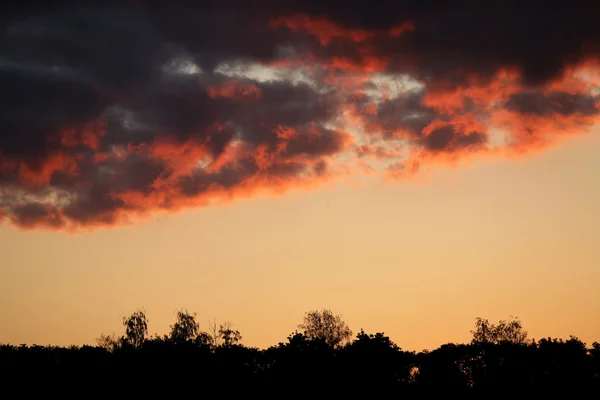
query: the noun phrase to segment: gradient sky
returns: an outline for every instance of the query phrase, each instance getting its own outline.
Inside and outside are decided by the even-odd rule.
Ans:
[[[0,283],[0,314],[3,319],[0,342],[53,344],[92,343],[100,333],[122,333],[120,318],[141,306],[148,312],[151,332],[166,333],[180,306],[198,312],[202,328],[213,315],[219,321],[230,319],[242,331],[245,344],[263,347],[279,342],[295,329],[306,310],[327,307],[342,314],[354,330],[384,331],[404,349],[434,348],[447,341],[466,342],[476,315],[496,320],[519,316],[532,337],[567,337],[572,334],[589,343],[600,338],[599,306],[600,256],[596,241],[600,233],[600,189],[596,181],[600,167],[600,135],[577,138],[561,147],[521,162],[482,162],[467,169],[436,169],[424,184],[406,183],[391,185],[373,182],[362,187],[341,186],[278,197],[263,197],[171,215],[130,227],[103,229],[74,235],[66,232],[21,232],[11,226],[0,227],[0,248],[3,259]]]
[[[226,0],[230,7],[154,8],[93,9],[19,10],[3,15],[0,64],[0,122],[0,343],[91,344],[101,334],[122,333],[121,318],[141,307],[148,311],[150,333],[166,333],[180,307],[197,313],[203,330],[211,319],[232,321],[247,345],[265,347],[286,339],[309,310],[327,308],[342,314],[353,330],[383,331],[406,350],[432,349],[446,342],[467,342],[476,316],[494,321],[517,315],[533,338],[577,336],[588,343],[600,340],[600,251],[596,243],[600,227],[600,124],[599,26],[588,9],[512,11],[502,7],[491,13],[470,3],[452,10],[439,6],[383,6],[375,11],[368,1],[352,10],[302,0],[281,6],[276,2]],[[465,23],[479,33],[464,33]]]

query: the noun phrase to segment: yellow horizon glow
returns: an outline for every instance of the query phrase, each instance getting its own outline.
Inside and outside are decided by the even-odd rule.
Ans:
[[[197,313],[203,331],[214,316],[219,324],[230,319],[241,332],[244,345],[264,348],[285,340],[309,310],[327,308],[342,315],[356,334],[362,327],[367,333],[384,332],[404,350],[432,349],[448,342],[468,342],[476,316],[496,321],[519,316],[531,338],[576,336],[588,344],[600,340],[600,290],[600,252],[596,243],[600,235],[599,134],[567,139],[562,145],[521,160],[484,160],[457,168],[438,167],[427,178],[427,183],[369,181],[361,187],[338,185],[274,197],[257,197],[155,218],[136,225],[72,234],[65,232],[21,231],[4,223],[0,230],[0,343],[54,345],[93,344],[100,334],[123,333],[121,318],[142,307],[147,311],[150,333],[166,334],[180,307]]]

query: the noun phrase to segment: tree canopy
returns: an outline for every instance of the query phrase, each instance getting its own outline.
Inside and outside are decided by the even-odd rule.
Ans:
[[[228,398],[235,395],[258,396],[279,396],[283,393],[307,397],[353,397],[362,392],[372,397],[429,397],[436,392],[449,396],[495,396],[548,395],[567,391],[576,398],[582,393],[598,393],[600,389],[600,343],[588,345],[575,337],[529,340],[520,320],[516,318],[492,323],[482,318],[476,318],[471,342],[467,344],[446,343],[435,350],[405,351],[382,332],[367,333],[363,329],[352,339],[350,329],[340,316],[328,310],[307,312],[299,327],[303,330],[290,333],[286,341],[262,350],[242,345],[242,334],[228,321],[217,326],[216,321],[208,325],[210,333],[201,331],[196,314],[182,309],[176,313],[168,335],[148,337],[148,320],[143,310],[138,310],[122,320],[125,330],[122,336],[102,334],[96,346],[56,347],[0,345],[0,380],[5,391],[18,390],[23,397],[32,397],[37,387],[45,395],[80,396],[82,386],[98,395],[109,396],[127,393],[137,396],[155,396],[159,393],[188,396],[192,387],[201,387],[214,393],[225,390]]]
[[[352,331],[342,319],[342,315],[334,315],[333,312],[327,309],[320,310],[314,310],[306,313],[304,319],[303,323],[299,324],[298,326],[306,337],[312,340],[321,340],[333,347],[339,346],[352,337]]]

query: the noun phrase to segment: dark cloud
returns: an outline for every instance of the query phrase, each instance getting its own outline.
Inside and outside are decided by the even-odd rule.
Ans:
[[[32,202],[23,205],[19,205],[13,208],[10,216],[15,224],[25,227],[32,227],[36,225],[42,225],[51,228],[59,228],[63,226],[63,221],[58,209],[56,207],[45,204]]]
[[[100,185],[95,185],[89,191],[79,192],[76,198],[67,205],[61,209],[65,218],[82,225],[94,223],[111,224],[116,223],[119,210],[126,210],[131,209],[122,198],[111,195],[107,190],[107,188]]]
[[[358,157],[371,156],[380,160],[399,158],[398,141],[433,154],[454,153],[486,146],[488,136],[478,123],[492,112],[469,94],[461,94],[461,109],[448,113],[427,101],[428,93],[454,93],[470,85],[474,75],[481,87],[492,81],[500,69],[510,68],[520,71],[520,89],[504,98],[500,107],[524,116],[597,116],[597,98],[590,92],[575,94],[544,86],[586,55],[594,55],[594,41],[598,39],[597,5],[570,1],[568,8],[553,4],[460,1],[451,3],[424,1],[374,2],[242,0],[221,0],[190,3],[181,1],[85,2],[61,1],[55,4],[35,7],[26,2],[2,6],[0,19],[0,214],[19,226],[55,228],[116,223],[131,215],[187,205],[216,191],[231,193],[262,185],[284,187],[302,181],[325,179],[336,171],[335,157],[349,149]],[[372,94],[377,88],[369,73],[383,70],[390,74],[405,74],[420,82],[421,88],[378,97]],[[304,78],[299,81],[270,76],[231,76],[233,68],[250,69],[250,64],[301,70]],[[352,136],[343,121],[350,111],[364,131]],[[354,140],[369,142],[352,146]],[[375,146],[370,140],[384,140]]]
[[[462,149],[466,147],[484,144],[487,140],[487,135],[483,133],[475,131],[472,131],[465,133],[463,127],[458,127],[454,125],[447,125],[447,126],[433,130],[423,139],[423,144],[426,149],[433,152],[444,151],[454,151]]]
[[[53,72],[51,67],[31,68],[27,70],[26,66],[0,59],[0,85],[3,89],[0,93],[0,149],[6,157],[12,156],[32,162],[52,149],[51,138],[60,134],[60,130],[80,126],[98,117],[108,102],[90,85],[73,79],[67,76],[61,76],[61,71]]]
[[[136,90],[147,85],[158,76],[160,65],[169,58],[161,40],[154,35],[150,26],[138,13],[129,10],[80,8],[72,9],[43,10],[37,14],[33,9],[18,13],[3,25],[2,50],[0,57],[0,85],[3,89],[0,94],[0,148],[5,156],[23,158],[32,163],[56,147],[49,141],[62,130],[70,128],[79,128],[99,117],[106,108],[120,97],[133,98],[137,95]]]
[[[251,159],[245,159],[240,162],[236,168],[224,168],[216,172],[212,173],[200,170],[188,176],[182,177],[179,183],[182,193],[186,196],[191,197],[195,197],[208,191],[211,185],[217,185],[221,188],[226,189],[232,188],[240,184],[246,179],[252,176],[258,172],[259,168],[255,161]]]
[[[350,140],[347,135],[339,132],[326,129],[322,129],[315,136],[300,134],[296,135],[287,142],[284,154],[285,156],[290,157],[297,155],[302,155],[310,157],[319,157],[325,155],[331,155],[337,153],[345,147],[345,143]]]
[[[576,114],[585,115],[595,115],[600,113],[600,100],[597,96],[593,96],[589,94],[573,94],[564,92],[554,91],[547,93],[536,91],[528,92],[516,93],[510,96],[505,105],[508,110],[515,111],[522,114],[533,114],[548,117],[554,114],[559,114],[565,116]]]
[[[417,90],[403,94],[396,98],[383,101],[378,105],[376,115],[368,115],[364,117],[369,127],[369,131],[378,133],[388,137],[394,137],[399,130],[406,131],[411,137],[420,137],[423,129],[436,119],[441,118],[440,114],[433,109],[422,104],[425,92],[422,90]]]
[[[600,30],[596,16],[600,11],[600,4],[587,0],[576,0],[568,3],[528,2],[497,0],[482,2],[470,0],[448,3],[432,0],[387,2],[376,5],[369,1],[353,2],[350,8],[340,1],[320,2],[310,0],[293,3],[302,5],[297,9],[312,15],[325,17],[347,29],[382,30],[396,26],[403,21],[410,21],[416,27],[411,33],[388,41],[381,40],[371,43],[373,53],[393,60],[393,68],[406,71],[429,80],[451,80],[456,84],[463,83],[468,74],[477,74],[483,77],[492,75],[501,67],[519,68],[527,85],[537,85],[560,75],[566,66],[580,61],[584,53],[584,46],[589,47],[600,39]]]
[[[268,61],[276,59],[278,55],[278,47],[285,44],[286,35],[276,37],[268,27],[270,12],[266,9],[256,8],[249,2],[238,2],[227,7],[227,1],[220,5],[216,2],[201,4],[196,4],[192,7],[159,7],[147,9],[146,14],[153,25],[164,40],[178,45],[190,55],[196,63],[206,70],[210,70],[222,62],[243,60]]]

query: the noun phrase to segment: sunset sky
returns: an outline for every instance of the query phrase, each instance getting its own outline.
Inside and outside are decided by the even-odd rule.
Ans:
[[[600,341],[600,58],[600,11],[569,2],[572,8],[509,7],[507,2],[459,2],[452,7],[432,1],[382,4],[303,1],[225,0],[218,2],[175,2],[169,7],[147,6],[145,1],[122,2],[120,8],[82,6],[78,8],[12,9],[0,15],[0,343],[58,345],[93,343],[100,334],[123,333],[121,318],[144,307],[151,333],[167,333],[180,307],[196,313],[202,329],[208,329],[208,320],[232,321],[246,345],[264,348],[286,339],[309,310],[327,308],[342,315],[354,331],[385,332],[404,350],[432,349],[446,342],[467,342],[476,316],[496,320],[519,316],[532,338],[577,336],[585,342]]]

